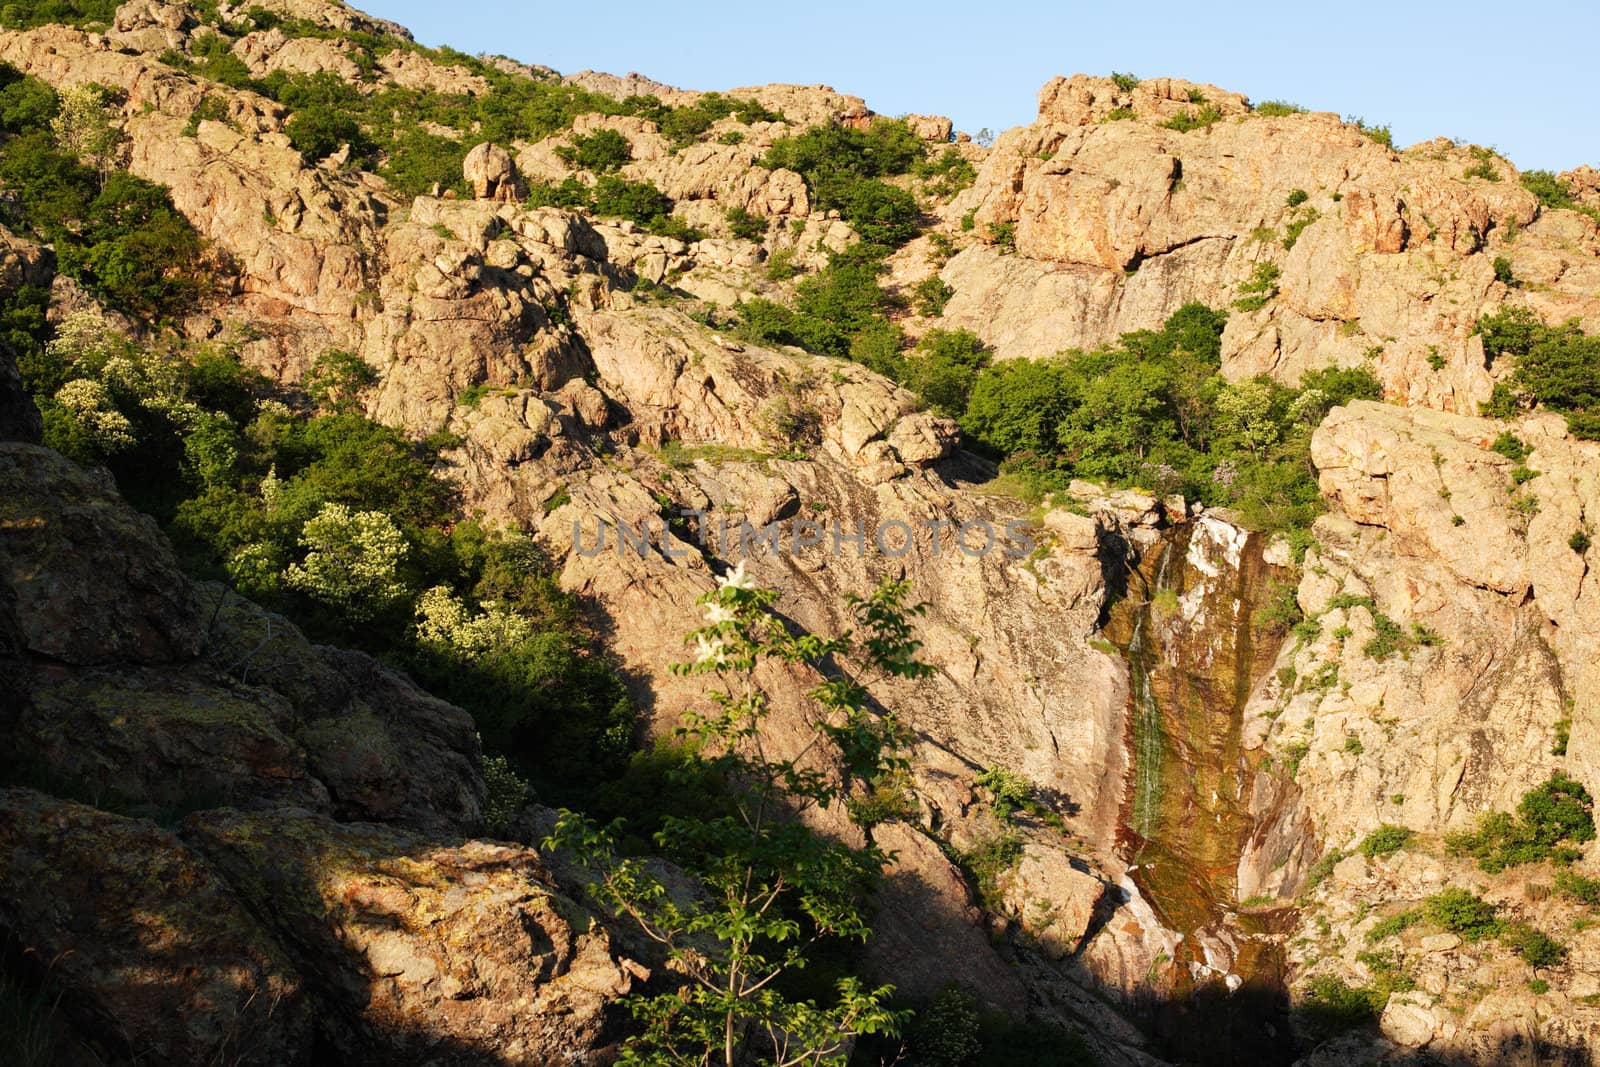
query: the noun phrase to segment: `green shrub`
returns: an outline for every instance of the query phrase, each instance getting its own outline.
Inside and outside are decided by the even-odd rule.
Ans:
[[[1287,206],[1291,209],[1297,208],[1308,200],[1309,194],[1303,189],[1296,188],[1289,193],[1286,200]]]
[[[765,167],[795,170],[805,181],[816,208],[837,210],[867,243],[897,246],[915,235],[920,212],[911,193],[878,179],[909,172],[926,157],[924,145],[904,122],[879,119],[864,131],[833,125],[811,127],[799,134],[774,141],[762,161]]]
[[[1256,114],[1266,117],[1282,117],[1290,115],[1303,113],[1305,109],[1295,104],[1278,100],[1269,100],[1255,106],[1254,110]]]
[[[372,147],[365,137],[363,130],[353,117],[329,106],[315,106],[296,111],[284,128],[292,146],[312,165],[337,151],[345,144],[349,144],[353,161],[370,160]]]
[[[1571,870],[1556,871],[1554,886],[1557,891],[1572,899],[1592,906],[1600,905],[1600,879],[1583,876]]]
[[[571,145],[561,146],[556,149],[556,154],[569,165],[601,173],[614,171],[633,159],[631,144],[620,132],[610,129],[601,129],[589,135],[576,137]]]
[[[1496,280],[1509,287],[1516,287],[1516,282],[1512,264],[1510,260],[1502,255],[1493,260],[1493,269]]]
[[[937,197],[950,197],[968,187],[975,181],[977,172],[972,163],[965,158],[955,146],[948,146],[934,158],[920,161],[913,166],[912,172],[926,182],[928,191]]]
[[[1339,862],[1346,858],[1346,854],[1341,850],[1336,848],[1328,850],[1321,855],[1307,871],[1304,884],[1302,888],[1302,895],[1307,895],[1329,877]]]
[[[1428,921],[1462,937],[1464,941],[1473,942],[1500,935],[1506,925],[1497,916],[1495,906],[1466,890],[1452,887],[1428,898],[1423,904],[1423,914]]]
[[[908,1043],[918,1062],[934,1067],[963,1067],[984,1048],[980,1036],[980,1018],[976,998],[958,986],[949,985],[939,991],[930,1002],[917,1012],[908,1032]]]
[[[1375,991],[1367,987],[1351,987],[1341,979],[1330,975],[1319,975],[1309,980],[1297,1009],[1302,1021],[1313,1034],[1323,1038],[1375,1022],[1384,1005],[1376,1003]]]
[[[734,237],[759,242],[765,237],[767,226],[765,221],[753,215],[741,207],[730,207],[724,215]]]
[[[1377,922],[1365,935],[1365,940],[1370,944],[1395,936],[1423,920],[1423,913],[1416,909],[1407,909]]]
[[[1582,528],[1573,533],[1568,542],[1570,549],[1580,555],[1585,554],[1591,546],[1592,542],[1588,533]]]
[[[1136,111],[1132,107],[1122,106],[1109,111],[1102,121],[1116,121],[1131,120],[1137,117]]]
[[[913,288],[913,296],[919,313],[928,317],[936,317],[942,315],[947,302],[954,293],[953,288],[944,283],[941,278],[934,276],[922,280]]]
[[[1491,450],[1518,464],[1523,463],[1532,451],[1515,433],[1509,430],[1501,432],[1490,446]]]
[[[1320,214],[1315,208],[1307,208],[1287,224],[1282,244],[1286,251],[1293,248],[1303,231],[1320,218]]]
[[[1390,150],[1394,148],[1391,130],[1388,125],[1374,126],[1368,126],[1361,117],[1347,116],[1345,121],[1356,126],[1368,138]]]
[[[1267,305],[1278,293],[1278,282],[1281,276],[1281,270],[1278,265],[1269,261],[1260,261],[1254,265],[1251,279],[1239,285],[1239,292],[1247,294],[1234,302],[1234,307],[1240,311],[1253,312]]]
[[[1033,786],[1024,776],[1004,768],[996,767],[988,770],[974,779],[974,784],[985,789],[990,793],[995,814],[1001,821],[1009,821],[1014,814],[1028,807],[1033,798]]]
[[[973,877],[980,899],[990,906],[994,905],[1000,879],[1020,862],[1024,853],[1024,844],[1021,837],[1009,830],[983,839],[961,857],[962,864]]]
[[[1208,127],[1225,117],[1219,108],[1209,105],[1200,106],[1197,110],[1183,112],[1160,124],[1161,127],[1183,133],[1190,132]]]
[[[966,409],[970,393],[978,374],[989,362],[989,353],[976,335],[966,330],[949,331],[933,328],[917,344],[917,357],[906,361],[903,377],[906,384],[918,394],[923,403],[942,414],[958,418]]]
[[[1129,92],[1139,85],[1141,80],[1136,76],[1129,73],[1114,72],[1109,76],[1118,89],[1124,92]]]
[[[1529,170],[1521,173],[1520,180],[1523,187],[1534,195],[1542,207],[1549,209],[1573,208],[1575,202],[1570,189],[1557,175],[1548,170]]]
[[[1360,845],[1359,850],[1362,855],[1370,858],[1390,855],[1405,846],[1412,836],[1412,832],[1404,827],[1385,824],[1367,836]]]
[[[377,373],[359,356],[342,350],[330,349],[318,356],[305,380],[307,393],[318,406],[328,411],[339,413],[347,413],[357,410],[361,391],[378,382]]]
[[[1502,942],[1519,956],[1531,967],[1536,969],[1557,966],[1567,958],[1568,950],[1564,944],[1526,923],[1515,922],[1508,925],[1502,936]]]
[[[1519,803],[1516,815],[1500,812],[1482,815],[1474,830],[1448,835],[1446,845],[1453,854],[1472,856],[1484,872],[1497,873],[1508,867],[1551,859],[1570,862],[1575,855],[1571,845],[1587,843],[1595,838],[1591,797],[1582,785],[1558,772],[1544,783],[1525,794]]]
[[[1267,632],[1280,635],[1288,632],[1305,618],[1297,598],[1297,586],[1291,582],[1275,582],[1270,588],[1265,603],[1256,611],[1255,623]]]

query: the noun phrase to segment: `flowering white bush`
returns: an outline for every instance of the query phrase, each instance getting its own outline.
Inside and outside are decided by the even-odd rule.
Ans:
[[[55,398],[81,428],[97,448],[106,453],[113,453],[130,448],[136,444],[131,423],[116,407],[108,389],[100,382],[88,379],[75,379],[62,386]]]
[[[302,563],[291,565],[284,574],[288,585],[342,610],[348,618],[359,621],[375,617],[407,594],[396,572],[407,551],[405,537],[385,513],[371,511],[353,512],[343,504],[327,503],[302,529],[300,540],[307,553]]]
[[[533,636],[533,629],[528,619],[496,605],[483,612],[473,613],[446,586],[436,586],[424,592],[417,602],[417,632],[419,640],[441,651],[449,651],[472,656],[512,648]]]

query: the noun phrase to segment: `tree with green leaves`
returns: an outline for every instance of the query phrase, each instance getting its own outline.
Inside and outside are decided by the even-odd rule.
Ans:
[[[674,668],[685,675],[715,675],[721,684],[710,694],[713,710],[688,713],[678,735],[697,755],[690,773],[712,772],[726,785],[727,803],[721,812],[665,819],[654,841],[663,854],[696,875],[703,889],[689,901],[673,896],[642,859],[617,855],[618,825],[606,828],[566,811],[545,847],[567,847],[598,876],[590,892],[665,948],[686,981],[675,991],[632,997],[629,1006],[644,1028],[628,1042],[620,1063],[639,1065],[732,1065],[745,1053],[780,1066],[841,1062],[855,1035],[897,1033],[905,1016],[885,1006],[891,987],[868,988],[855,976],[838,980],[831,1002],[787,997],[784,979],[807,965],[809,949],[826,940],[865,940],[870,932],[861,903],[888,858],[874,846],[858,849],[814,833],[802,820],[808,810],[829,806],[907,766],[893,716],[871,712],[865,682],[873,677],[926,678],[932,668],[918,660],[910,619],[924,608],[907,603],[908,583],[885,581],[867,596],[847,598],[859,632],[828,638],[790,631],[772,611],[778,594],[754,587],[740,566],[703,598],[708,623],[688,636],[696,644],[695,660]],[[809,739],[793,754],[779,755],[764,728],[773,708],[756,679],[760,665],[816,670],[822,678],[809,692]],[[856,666],[854,677],[833,665]]]

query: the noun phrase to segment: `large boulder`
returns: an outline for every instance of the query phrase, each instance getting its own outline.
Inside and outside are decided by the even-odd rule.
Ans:
[[[325,994],[324,1033],[342,1056],[357,1062],[502,1063],[528,1065],[609,1063],[618,1020],[616,1002],[645,970],[616,956],[608,934],[591,915],[555,891],[539,855],[528,848],[477,841],[443,843],[372,825],[338,823],[302,812],[282,811],[261,815],[215,812],[191,817],[184,832],[224,873],[245,901],[288,945],[300,968]]]
[[[508,152],[496,145],[486,142],[470,150],[463,161],[463,176],[473,186],[475,199],[510,203],[522,199],[526,192],[518,176],[516,166]]]
[[[34,977],[63,992],[59,1009],[96,1044],[109,1062],[132,1056],[142,1061],[176,1064],[227,1063],[275,1065],[307,1062],[312,1043],[312,1019],[303,982],[293,965],[209,865],[173,835],[146,821],[125,818],[23,789],[0,790],[0,928],[20,946]]]
[[[190,659],[199,652],[205,623],[198,600],[153,520],[130,509],[102,479],[50,450],[31,445],[0,443],[0,581],[11,585],[17,599],[17,613],[30,653],[77,666],[125,662],[152,664]]]

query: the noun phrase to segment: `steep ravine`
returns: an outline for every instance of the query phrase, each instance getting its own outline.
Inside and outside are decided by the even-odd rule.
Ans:
[[[1117,845],[1129,866],[1128,879],[1165,927],[1176,935],[1176,946],[1153,960],[1147,978],[1149,993],[1134,1010],[1153,1032],[1159,1049],[1179,1062],[1228,1064],[1245,1057],[1259,1063],[1288,1063],[1295,1057],[1286,1014],[1280,916],[1237,911],[1237,858],[1253,831],[1247,787],[1251,777],[1242,744],[1242,712],[1257,679],[1272,666],[1280,641],[1259,623],[1257,615],[1286,569],[1268,562],[1266,538],[1209,515],[1175,528],[1128,571],[1126,594],[1112,607],[1104,632],[1125,653],[1130,673],[1128,731],[1131,770]]]

